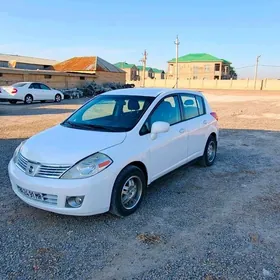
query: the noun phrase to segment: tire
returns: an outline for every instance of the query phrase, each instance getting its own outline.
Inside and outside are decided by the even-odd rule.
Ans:
[[[59,103],[60,101],[61,103],[61,99],[62,99],[60,94],[56,94],[55,97],[55,102]]]
[[[27,94],[24,99],[24,103],[27,104],[32,104],[33,102],[33,96],[29,94]]]
[[[17,102],[17,100],[9,100],[9,103],[12,104],[16,104]]]
[[[214,164],[216,158],[217,148],[217,143],[216,139],[212,134],[208,139],[205,148],[204,153],[200,161],[200,165],[206,167],[210,166]]]
[[[112,193],[111,199],[110,212],[115,215],[122,217],[127,216],[135,212],[139,207],[143,198],[147,185],[146,178],[142,170],[135,166],[131,165],[122,170],[115,181]]]

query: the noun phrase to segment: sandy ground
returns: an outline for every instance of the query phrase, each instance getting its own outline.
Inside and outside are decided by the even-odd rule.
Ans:
[[[0,279],[202,279],[206,280],[223,279],[280,279],[280,184],[280,94],[250,92],[246,94],[238,92],[222,93],[209,91],[205,93],[214,111],[218,113],[221,130],[218,157],[215,165],[209,168],[202,168],[197,166],[183,167],[152,184],[148,191],[141,207],[134,215],[121,219],[106,214],[89,217],[72,217],[57,215],[30,207],[18,199],[11,190],[7,172],[7,166],[15,148],[22,140],[61,121],[84,102],[84,99],[65,101],[60,104],[34,104],[30,106],[22,105],[0,104],[0,180],[1,184],[0,205]]]

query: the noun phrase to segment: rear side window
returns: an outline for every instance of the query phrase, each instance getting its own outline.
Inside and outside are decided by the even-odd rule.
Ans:
[[[193,118],[199,116],[199,110],[197,104],[196,99],[194,95],[187,95],[181,94],[180,97],[182,101],[183,105],[184,116],[184,120],[192,119]]]
[[[41,89],[40,84],[36,83],[32,83],[29,87],[31,89]]]
[[[194,118],[205,114],[205,107],[203,98],[200,96],[189,94],[181,94],[180,97],[183,104],[184,118],[184,120],[186,120]]]

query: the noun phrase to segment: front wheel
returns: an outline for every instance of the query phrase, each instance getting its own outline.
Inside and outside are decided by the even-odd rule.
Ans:
[[[200,164],[205,167],[213,165],[216,158],[217,148],[217,143],[216,139],[212,134],[208,139],[208,140],[205,147],[204,153],[200,161]]]
[[[143,198],[144,193],[146,189],[147,184],[145,176],[142,170],[135,166],[128,166],[119,174],[115,182],[112,193],[110,211],[112,214],[123,217],[123,216],[127,216],[135,212],[140,205]]]
[[[57,103],[61,102],[61,95],[60,94],[56,94],[55,97],[55,102],[57,102]]]

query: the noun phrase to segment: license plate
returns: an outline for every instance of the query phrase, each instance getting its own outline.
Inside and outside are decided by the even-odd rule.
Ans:
[[[35,200],[44,201],[44,195],[41,193],[36,192],[25,189],[18,186],[19,191],[24,195],[27,197],[28,197]]]

